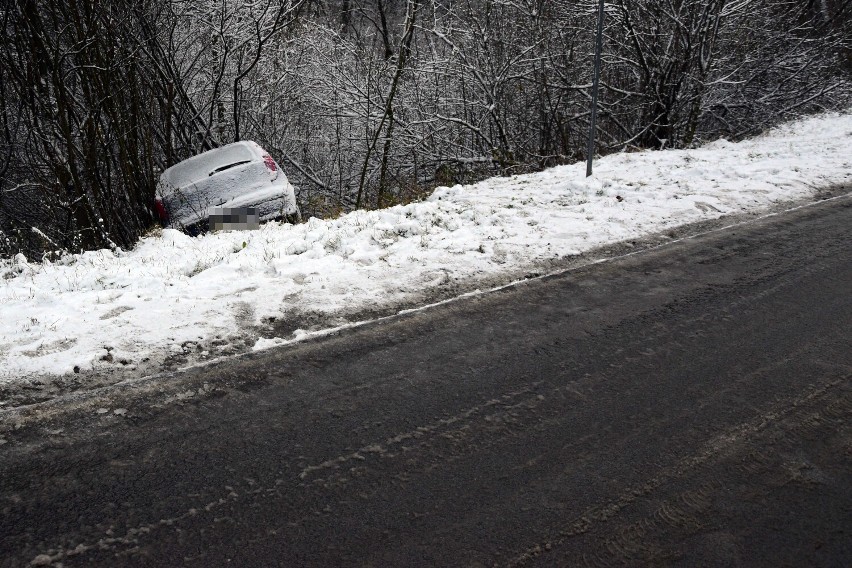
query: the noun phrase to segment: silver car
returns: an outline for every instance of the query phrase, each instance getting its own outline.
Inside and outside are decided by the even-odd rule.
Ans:
[[[276,219],[297,222],[300,218],[293,187],[282,170],[269,154],[254,141],[241,141],[208,151],[183,161],[162,172],[157,189],[156,208],[164,227],[181,229],[194,235],[209,229],[256,229],[260,222]]]

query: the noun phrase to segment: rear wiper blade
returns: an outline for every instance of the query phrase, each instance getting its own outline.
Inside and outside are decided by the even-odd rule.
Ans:
[[[242,161],[226,165],[220,167],[215,169],[208,174],[208,177],[225,170],[241,165],[246,164],[251,162],[251,159]]]

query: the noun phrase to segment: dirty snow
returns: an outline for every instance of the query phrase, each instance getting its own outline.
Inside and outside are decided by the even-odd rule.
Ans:
[[[780,202],[806,199],[822,187],[852,183],[852,114],[826,114],[781,126],[757,138],[736,144],[721,140],[699,149],[615,154],[595,162],[595,176],[585,179],[585,164],[558,167],[534,174],[490,179],[474,185],[438,188],[426,201],[378,211],[357,211],[332,220],[311,219],[302,225],[268,224],[255,231],[218,233],[193,238],[171,229],[143,239],[133,251],[104,250],[68,256],[55,263],[18,256],[0,263],[0,385],[40,375],[156,366],[171,358],[190,363],[220,354],[267,348],[309,335],[304,329],[287,328],[287,321],[303,322],[305,314],[325,315],[379,312],[382,306],[402,305],[454,283],[511,274],[550,259],[564,258],[602,245],[635,238],[691,222],[745,212],[762,212]],[[346,324],[345,319],[320,319],[316,321]]]

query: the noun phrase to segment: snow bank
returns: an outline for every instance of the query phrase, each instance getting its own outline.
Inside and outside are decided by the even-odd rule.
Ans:
[[[142,240],[132,252],[104,250],[69,256],[56,263],[30,261],[21,255],[0,264],[0,384],[36,374],[59,374],[95,368],[132,368],[146,360],[156,362],[193,351],[203,358],[209,345],[245,340],[243,351],[282,344],[282,338],[260,338],[256,330],[267,321],[282,322],[297,313],[333,313],[402,302],[449,282],[504,273],[613,242],[631,239],[686,223],[747,211],[763,211],[775,202],[806,198],[818,188],[852,181],[852,115],[828,114],[784,125],[760,137],[737,144],[719,141],[699,149],[617,154],[596,161],[594,176],[586,180],[584,164],[559,167],[535,174],[491,179],[474,185],[439,188],[424,202],[377,211],[358,211],[333,220],[312,219],[299,226],[268,224],[255,231],[218,233],[192,238],[173,230]]]

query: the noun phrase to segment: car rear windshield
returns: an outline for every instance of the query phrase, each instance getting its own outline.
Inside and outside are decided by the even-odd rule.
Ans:
[[[173,188],[182,188],[201,179],[207,178],[214,173],[225,170],[236,165],[248,162],[256,158],[250,149],[242,144],[234,144],[207,152],[186,160],[168,169],[164,174],[165,181]]]

